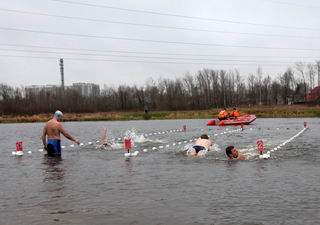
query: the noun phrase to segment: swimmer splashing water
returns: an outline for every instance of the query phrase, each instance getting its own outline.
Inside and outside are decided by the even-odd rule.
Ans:
[[[52,156],[61,157],[61,146],[60,133],[62,133],[68,139],[73,141],[79,145],[80,141],[69,134],[63,127],[60,122],[62,121],[62,116],[63,116],[62,112],[58,110],[54,113],[54,117],[52,119],[48,121],[44,127],[42,136],[42,140],[44,147],[44,149],[46,149],[48,156]]]

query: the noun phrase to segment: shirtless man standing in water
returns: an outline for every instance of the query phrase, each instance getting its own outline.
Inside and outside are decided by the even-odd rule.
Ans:
[[[73,141],[79,145],[80,141],[69,134],[67,132],[60,123],[63,115],[61,111],[56,111],[53,118],[47,122],[43,130],[42,139],[43,144],[45,149],[47,150],[48,156],[56,156],[60,157],[61,155],[61,148],[60,133],[62,133],[68,139]],[[47,135],[47,139],[46,141],[46,137]]]

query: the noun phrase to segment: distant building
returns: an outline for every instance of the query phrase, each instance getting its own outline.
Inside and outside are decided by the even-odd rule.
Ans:
[[[91,83],[73,83],[72,88],[77,91],[79,91],[77,92],[83,96],[99,96],[100,94],[100,89],[99,85]]]
[[[306,101],[309,102],[313,102],[319,99],[320,97],[320,86],[316,87],[306,96]]]
[[[31,96],[40,94],[41,91],[53,93],[57,93],[57,91],[60,87],[61,86],[53,85],[30,85],[32,86],[27,86],[25,89],[25,94],[27,98]]]

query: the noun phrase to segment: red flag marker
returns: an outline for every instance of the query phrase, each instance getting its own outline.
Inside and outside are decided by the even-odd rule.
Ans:
[[[304,127],[307,127],[307,122],[304,122]]]

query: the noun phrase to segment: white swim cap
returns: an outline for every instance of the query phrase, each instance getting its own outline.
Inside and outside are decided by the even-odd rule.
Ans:
[[[58,110],[54,113],[54,117],[59,118],[61,118],[63,115],[64,114],[60,111]]]

